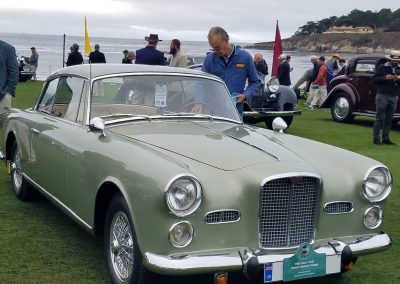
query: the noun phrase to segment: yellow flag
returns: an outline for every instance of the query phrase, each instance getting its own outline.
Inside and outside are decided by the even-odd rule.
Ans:
[[[87,24],[86,15],[85,17],[85,52],[86,56],[89,56],[90,52],[91,54],[92,48],[91,50],[90,40],[88,35]]]

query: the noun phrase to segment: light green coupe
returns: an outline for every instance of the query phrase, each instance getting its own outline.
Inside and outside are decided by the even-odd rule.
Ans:
[[[113,283],[151,283],[154,274],[181,275],[215,273],[216,283],[226,283],[228,272],[241,271],[244,276],[266,282],[287,281],[340,273],[351,267],[358,256],[383,251],[391,246],[391,238],[381,230],[384,202],[392,189],[392,176],[387,167],[372,159],[335,147],[283,133],[286,124],[278,118],[274,123],[274,131],[243,124],[225,85],[219,78],[194,70],[134,65],[95,64],[69,67],[56,71],[46,81],[35,106],[26,110],[13,109],[1,125],[1,156],[8,161],[11,169],[12,189],[17,198],[26,201],[39,191],[82,226],[96,236],[103,236],[105,255]]]

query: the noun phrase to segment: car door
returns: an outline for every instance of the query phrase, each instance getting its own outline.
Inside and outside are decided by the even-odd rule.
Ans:
[[[80,78],[71,76],[63,76],[50,81],[47,85],[46,90],[43,94],[36,109],[42,117],[32,129],[32,150],[31,156],[35,156],[35,162],[31,164],[34,169],[34,181],[61,203],[68,206],[69,202],[68,182],[67,173],[68,156],[71,140],[73,140],[76,130],[79,126],[77,119],[79,104],[84,84],[84,80]]]
[[[375,110],[375,104],[373,103],[374,108],[371,110],[371,101],[375,101],[376,91],[376,87],[373,81],[373,77],[375,72],[376,64],[376,59],[372,58],[367,59],[359,59],[355,64],[354,72],[352,77],[351,82],[357,91],[359,96],[359,100],[358,107],[357,111],[365,111],[367,112]]]

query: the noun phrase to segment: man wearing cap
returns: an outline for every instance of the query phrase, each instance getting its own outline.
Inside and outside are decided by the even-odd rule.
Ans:
[[[236,106],[240,115],[242,115],[243,109],[243,103],[245,100],[250,101],[253,95],[258,89],[261,81],[254,64],[252,56],[246,51],[230,43],[228,33],[222,28],[217,26],[210,29],[208,36],[209,44],[213,51],[207,54],[204,63],[202,67],[202,71],[213,74],[221,78],[227,86],[232,96],[235,96]],[[191,111],[201,112],[200,109],[195,109]],[[246,85],[246,80],[248,84]]]
[[[391,127],[393,115],[397,107],[398,97],[400,94],[400,50],[392,50],[390,55],[386,57],[390,60],[384,64],[379,66],[377,69],[373,79],[377,87],[377,94],[375,98],[376,108],[376,116],[373,128],[373,143],[377,145],[385,144],[390,145],[395,144],[390,140],[389,135]],[[382,142],[380,139],[380,131],[382,128]]]
[[[148,41],[148,45],[144,48],[137,50],[136,55],[136,59],[135,63],[137,64],[158,65],[166,65],[166,60],[164,56],[164,53],[161,52],[156,49],[158,42],[160,41],[157,34],[151,34],[147,37],[145,37],[145,40]]]
[[[340,58],[339,54],[336,54],[332,55],[331,59],[326,62],[327,68],[328,68],[327,83],[329,84],[330,82],[335,76],[339,71],[339,65],[338,60],[339,62]]]
[[[106,63],[106,61],[104,53],[100,52],[100,48],[99,44],[95,44],[94,49],[96,50],[89,54],[89,63]]]
[[[32,78],[32,80],[36,80],[36,72],[38,65],[38,60],[39,56],[35,48],[36,47],[31,47],[31,53],[32,51],[29,61],[30,69],[33,73]]]
[[[9,44],[5,42],[0,40],[0,119],[2,116],[2,114],[6,114],[11,107],[11,97],[15,95],[16,86],[18,81],[19,73],[18,64],[16,56],[15,48]]]
[[[133,63],[128,60],[128,53],[129,51],[125,49],[122,53],[123,53],[124,57],[122,60],[122,64],[130,64]]]

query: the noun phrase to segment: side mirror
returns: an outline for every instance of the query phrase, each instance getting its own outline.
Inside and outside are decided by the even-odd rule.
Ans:
[[[106,136],[105,131],[104,133],[105,127],[105,125],[104,120],[99,117],[94,117],[94,118],[90,120],[89,125],[89,129],[93,132],[102,132],[102,135],[105,136]]]
[[[287,129],[287,127],[288,127],[286,123],[281,117],[278,117],[273,120],[272,125],[273,131],[280,132],[278,133],[283,133],[283,130]]]

